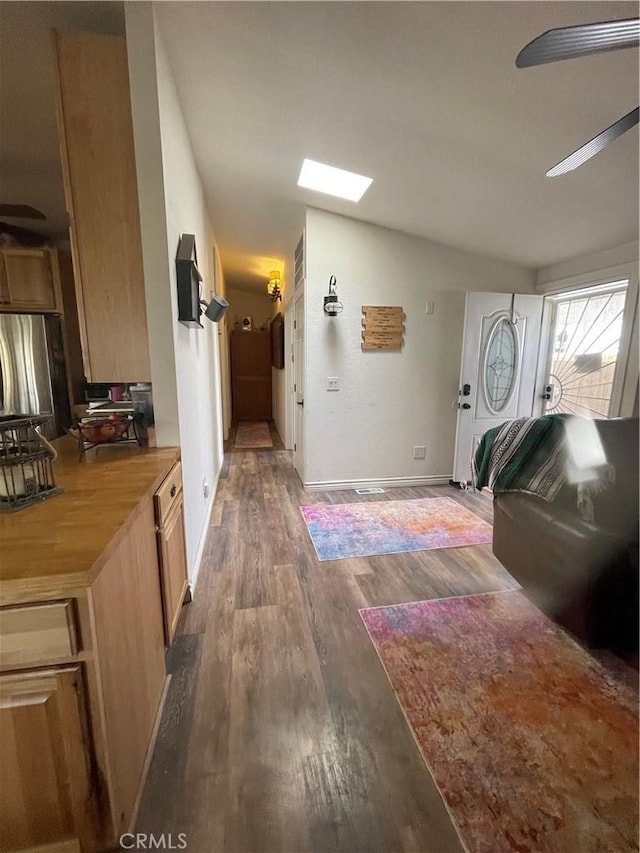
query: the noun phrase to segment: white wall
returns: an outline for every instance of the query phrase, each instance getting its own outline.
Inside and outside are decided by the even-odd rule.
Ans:
[[[465,252],[344,217],[309,208],[306,221],[305,339],[306,361],[305,411],[306,425],[305,468],[308,485],[413,478],[450,478],[453,461],[465,291],[534,292],[536,274],[530,269]],[[404,348],[398,352],[361,352],[362,305],[402,305],[406,315]],[[334,319],[324,316],[322,307],[331,274],[337,277],[339,299],[344,303],[344,311]],[[416,462],[412,457],[413,445],[426,445],[426,460]],[[339,376],[340,391],[326,391],[326,376]],[[425,312],[426,299],[435,301],[435,313],[428,317]]]
[[[179,435],[182,458],[187,556],[191,583],[195,582],[223,454],[223,430],[221,400],[220,358],[216,325],[204,320],[204,329],[190,329],[177,322],[177,302],[175,256],[180,233],[195,233],[199,267],[204,279],[203,294],[208,297],[214,281],[214,235],[205,205],[203,191],[160,32],[150,3],[127,3],[126,7],[127,39],[130,62],[132,104],[142,226],[154,399],[163,399],[167,410],[162,414],[168,428],[159,433],[159,443],[174,443],[173,435]],[[203,495],[203,478],[209,486],[209,497]],[[172,388],[176,396],[170,401]]]
[[[164,182],[155,54],[155,37],[149,3],[144,3],[126,4],[126,23],[133,124],[147,311],[147,317],[154,405],[156,439],[158,446],[174,446],[180,444],[174,337],[174,314],[167,262],[168,248]]]
[[[541,269],[537,270],[537,282],[538,288],[541,292],[548,289],[548,285],[573,277],[592,273],[625,264],[637,264],[639,256],[639,241],[634,241],[614,248],[596,253],[575,258]]]
[[[253,321],[253,329],[260,329],[264,324],[267,328],[273,313],[273,304],[269,299],[266,293],[266,280],[264,293],[233,288],[228,289],[226,298],[229,302],[228,321],[230,329],[241,329],[241,321],[244,316],[251,316]]]

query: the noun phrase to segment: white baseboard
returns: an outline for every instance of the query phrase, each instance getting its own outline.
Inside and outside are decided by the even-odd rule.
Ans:
[[[336,481],[320,481],[303,483],[305,490],[312,491],[353,490],[360,488],[378,487],[383,488],[393,488],[418,486],[448,485],[452,475],[434,475],[423,477],[402,477],[382,479],[371,479]]]
[[[218,487],[220,472],[223,466],[221,465],[214,482],[212,490],[212,494],[205,515],[205,519],[196,554],[196,558],[194,563],[195,567],[193,574],[189,579],[189,592],[193,598],[199,574],[203,555],[209,530],[210,522]]]

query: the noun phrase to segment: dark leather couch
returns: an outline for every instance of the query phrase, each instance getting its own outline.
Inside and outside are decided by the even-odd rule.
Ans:
[[[499,494],[494,497],[494,524],[493,549],[496,556],[521,585],[529,598],[583,641],[592,646],[609,648],[637,661],[638,643],[638,452],[639,436],[637,419],[612,419],[595,422],[607,459],[615,468],[615,483],[594,498],[595,523],[584,522],[577,511],[577,491],[567,487],[557,499],[550,503],[531,495],[516,493]]]

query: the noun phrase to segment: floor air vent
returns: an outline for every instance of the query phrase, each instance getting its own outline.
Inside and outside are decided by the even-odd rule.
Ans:
[[[355,492],[360,495],[373,494],[377,494],[384,493],[385,490],[379,487],[372,487],[370,488],[355,489]]]

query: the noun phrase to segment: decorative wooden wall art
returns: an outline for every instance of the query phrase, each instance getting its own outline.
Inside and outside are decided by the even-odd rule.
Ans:
[[[401,306],[362,306],[363,320],[362,340],[361,347],[362,351],[385,350],[400,350],[403,344],[404,324],[405,315]]]

